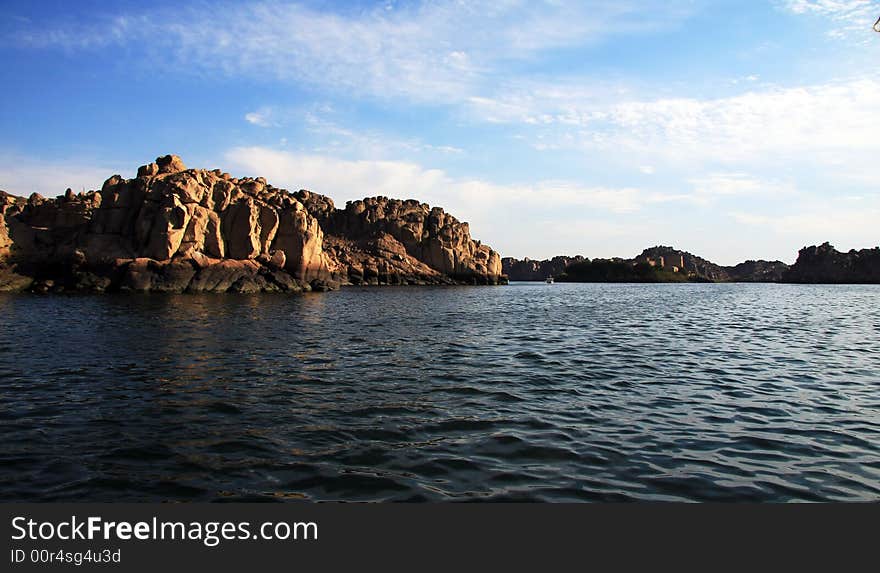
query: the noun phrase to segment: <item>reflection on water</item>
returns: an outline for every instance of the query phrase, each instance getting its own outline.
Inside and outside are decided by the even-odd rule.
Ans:
[[[880,500],[880,288],[869,286],[721,285],[551,285],[525,283],[502,287],[352,289],[311,295],[61,296],[0,295],[0,500],[209,500],[213,499],[408,500],[489,499],[582,500]]]

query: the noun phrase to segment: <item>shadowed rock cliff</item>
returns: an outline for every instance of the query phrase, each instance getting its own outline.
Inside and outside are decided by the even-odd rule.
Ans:
[[[749,260],[731,267],[724,267],[729,277],[729,280],[733,282],[782,282],[789,265],[780,261]]]
[[[168,155],[139,168],[136,178],[126,180],[115,174],[99,190],[47,199],[35,194],[26,200],[0,192],[0,290],[71,290],[194,291],[238,292],[324,290],[343,284],[495,284],[502,281],[500,256],[493,250],[470,238],[468,226],[441,210],[413,201],[399,201],[380,197],[351,202],[339,211],[329,198],[303,190],[295,193],[273,187],[262,178],[235,178],[219,170],[187,169],[178,156]]]
[[[846,252],[839,252],[830,243],[826,242],[818,246],[805,247],[799,251],[798,258],[794,265],[785,273],[783,278],[784,282],[801,283],[868,283],[875,284],[880,283],[880,248],[853,250]]]

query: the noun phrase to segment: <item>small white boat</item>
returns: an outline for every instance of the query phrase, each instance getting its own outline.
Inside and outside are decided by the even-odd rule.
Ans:
[[[545,282],[548,284],[554,284],[554,278],[551,276],[550,276],[546,278]]]

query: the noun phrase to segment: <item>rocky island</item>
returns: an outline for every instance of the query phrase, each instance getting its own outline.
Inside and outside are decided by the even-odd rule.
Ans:
[[[81,291],[246,292],[328,290],[343,285],[497,284],[507,281],[502,275],[500,255],[488,246],[471,239],[468,225],[437,207],[414,201],[374,197],[348,203],[338,210],[330,198],[304,190],[293,192],[271,186],[264,178],[236,178],[219,170],[188,169],[178,156],[167,155],[139,168],[133,180],[113,174],[99,190],[46,198],[35,193],[26,199],[0,191],[0,290]]]
[[[541,261],[528,259],[519,260],[507,257],[502,259],[502,272],[513,281],[543,281],[549,276],[561,282],[758,282],[781,283],[865,283],[880,284],[880,248],[854,250],[844,253],[838,251],[827,242],[821,245],[805,247],[799,251],[797,261],[792,266],[780,261],[749,260],[734,266],[721,266],[693,254],[667,246],[659,246],[648,248],[634,258],[591,259],[581,256],[559,256]]]

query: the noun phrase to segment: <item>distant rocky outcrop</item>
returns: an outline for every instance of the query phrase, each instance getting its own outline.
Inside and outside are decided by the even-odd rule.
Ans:
[[[582,261],[569,265],[562,274],[555,278],[560,282],[603,282],[622,283],[683,282],[696,279],[686,273],[672,270],[645,262],[628,261],[621,259],[586,259]]]
[[[585,260],[583,256],[578,255],[573,257],[565,256],[558,256],[545,260],[534,260],[526,258],[519,260],[509,257],[502,258],[502,272],[513,281],[543,281],[549,277],[555,277],[561,275],[570,264],[581,262]]]
[[[686,251],[682,251],[669,246],[656,246],[644,250],[641,254],[634,258],[634,262],[647,262],[662,268],[676,268],[678,272],[682,272],[708,281],[722,281],[729,280],[729,274],[725,268]]]
[[[668,246],[655,246],[644,250],[634,258],[590,259],[580,256],[571,257],[561,256],[542,261],[527,259],[519,260],[509,257],[502,259],[504,273],[515,281],[542,281],[551,276],[563,282],[681,282],[685,281],[706,282],[781,282],[790,267],[781,261],[750,260],[735,266],[721,266],[691,253]]]
[[[679,250],[668,246],[657,246],[645,250],[633,260],[637,262],[662,261],[667,269],[674,267],[688,275],[692,280],[718,282],[780,282],[789,265],[779,261],[749,260],[734,266],[722,266],[688,252]]]
[[[806,247],[800,250],[796,262],[784,273],[783,281],[793,283],[821,283],[825,284],[846,283],[880,283],[880,248],[876,247],[871,249],[853,250],[846,252],[837,251],[830,243],[826,242],[821,245]]]
[[[789,265],[780,261],[749,260],[731,267],[723,267],[728,275],[728,280],[732,282],[782,282],[785,274],[789,268]]]
[[[325,290],[344,284],[495,284],[503,281],[500,256],[489,247],[471,239],[468,226],[441,210],[415,201],[401,201],[380,197],[351,202],[343,209],[336,209],[331,199],[305,190],[293,193],[272,186],[263,178],[235,178],[219,170],[187,169],[179,157],[167,155],[139,168],[135,179],[111,176],[99,191],[75,194],[69,188],[64,195],[51,200],[36,194],[26,199],[0,192],[0,289],[70,290],[199,291],[239,292]]]

